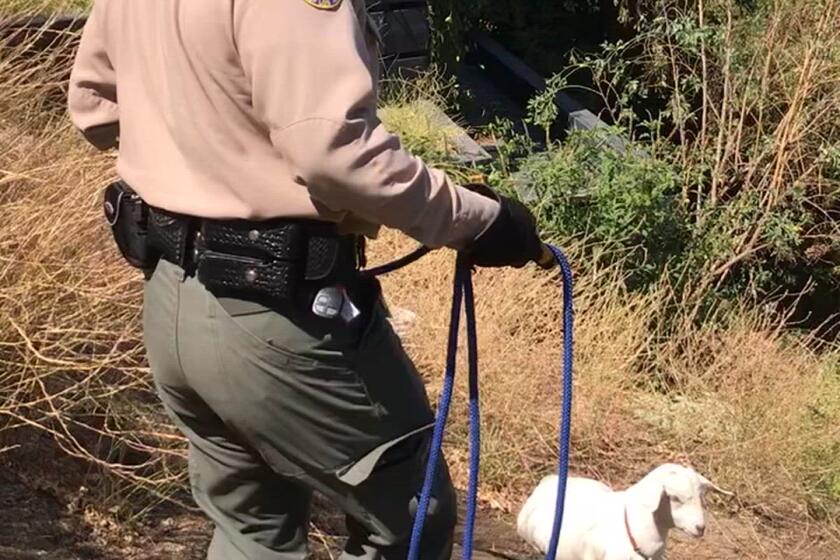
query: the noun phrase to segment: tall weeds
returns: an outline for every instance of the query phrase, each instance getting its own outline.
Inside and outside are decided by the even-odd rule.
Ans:
[[[837,169],[840,122],[836,117],[840,108],[840,3],[836,0],[772,0],[750,3],[722,0],[687,2],[652,0],[635,3],[637,36],[632,40],[604,46],[601,53],[575,56],[566,74],[585,71],[606,108],[603,116],[635,137],[656,161],[667,161],[682,178],[671,194],[679,200],[686,227],[691,227],[691,241],[684,254],[673,254],[687,269],[686,303],[701,301],[701,296],[753,291],[760,296],[819,289],[825,294],[840,294],[840,178]],[[831,321],[830,313],[820,319]]]

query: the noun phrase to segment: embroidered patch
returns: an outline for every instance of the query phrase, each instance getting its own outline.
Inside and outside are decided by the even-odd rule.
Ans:
[[[332,10],[338,8],[342,1],[343,0],[303,0],[308,4],[318,9],[327,10]]]

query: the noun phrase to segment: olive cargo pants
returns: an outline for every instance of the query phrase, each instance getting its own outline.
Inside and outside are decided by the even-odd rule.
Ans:
[[[359,325],[319,318],[306,309],[276,310],[250,301],[212,296],[196,279],[171,263],[161,261],[146,282],[143,315],[145,344],[158,393],[167,412],[189,441],[189,471],[193,497],[216,527],[208,553],[209,560],[295,560],[307,557],[307,533],[312,492],[320,492],[346,512],[349,539],[342,558],[405,560],[417,497],[421,487],[434,417],[421,381],[388,321],[379,297],[364,309]],[[455,497],[445,463],[441,465],[421,547],[423,560],[449,560],[456,517]]]

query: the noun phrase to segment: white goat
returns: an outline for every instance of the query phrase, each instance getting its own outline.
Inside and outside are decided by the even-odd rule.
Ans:
[[[660,560],[664,555],[669,529],[676,528],[694,537],[701,537],[705,531],[705,518],[702,499],[706,491],[711,489],[729,495],[692,469],[674,464],[665,464],[656,468],[637,483],[623,491],[614,491],[605,484],[587,478],[569,477],[566,492],[563,523],[556,560]],[[519,512],[517,525],[519,536],[543,553],[547,553],[555,511],[558,485],[557,475],[543,478]]]

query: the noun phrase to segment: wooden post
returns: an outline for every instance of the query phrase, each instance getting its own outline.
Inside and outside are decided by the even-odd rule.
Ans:
[[[382,40],[381,51],[382,72],[384,77],[409,77],[414,73],[426,69],[430,62],[431,30],[428,7],[425,0],[367,0],[367,7],[370,18],[376,27]]]

